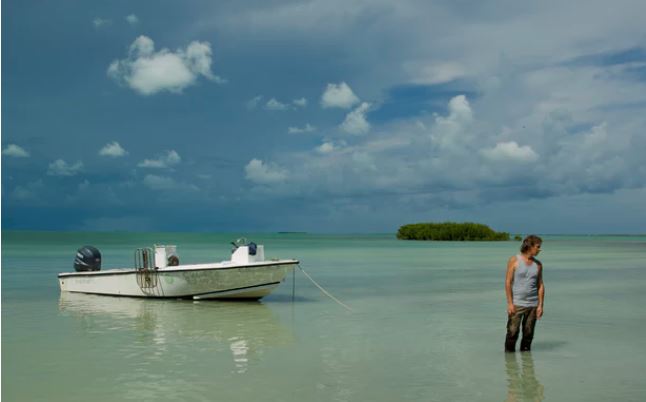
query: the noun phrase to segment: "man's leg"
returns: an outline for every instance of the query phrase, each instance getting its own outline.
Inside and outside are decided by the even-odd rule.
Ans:
[[[505,345],[505,352],[514,352],[516,343],[519,335],[521,323],[521,319],[523,315],[524,308],[516,307],[516,312],[508,317],[507,327],[507,331]]]
[[[523,334],[520,346],[520,351],[530,351],[533,338],[537,315],[537,308],[536,307],[532,308],[529,308],[523,318],[522,323],[522,329]]]

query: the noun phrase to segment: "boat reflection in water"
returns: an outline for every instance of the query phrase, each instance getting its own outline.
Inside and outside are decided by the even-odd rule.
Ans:
[[[113,343],[112,348],[117,354],[120,350],[126,358],[133,357],[133,369],[142,364],[154,363],[158,360],[173,360],[175,365],[196,365],[201,361],[209,370],[223,365],[221,354],[230,354],[235,365],[231,372],[244,373],[253,359],[270,349],[294,343],[293,331],[283,325],[270,308],[259,302],[198,302],[179,300],[161,300],[102,296],[62,291],[59,304],[62,313],[78,318],[83,326],[83,332],[99,336],[103,345]],[[230,367],[231,359],[226,366]]]
[[[534,363],[530,352],[523,352],[521,353],[505,353],[506,370],[508,381],[508,391],[506,401],[510,402],[523,401],[539,402],[544,400],[544,387],[537,378],[534,369]],[[517,355],[520,355],[520,360],[521,366],[519,366]]]

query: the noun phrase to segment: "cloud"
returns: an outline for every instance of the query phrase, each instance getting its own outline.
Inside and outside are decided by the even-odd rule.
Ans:
[[[57,160],[49,164],[47,174],[51,176],[74,176],[78,174],[83,168],[83,162],[79,161],[72,165],[70,165],[62,159],[57,159]]]
[[[127,59],[115,60],[109,65],[107,75],[119,83],[127,86],[143,95],[151,95],[159,92],[166,91],[179,94],[187,87],[195,84],[200,76],[217,83],[224,83],[223,79],[211,72],[212,56],[211,45],[207,42],[192,41],[185,49],[179,49],[174,52],[164,48],[156,53],[153,40],[145,36],[140,36],[131,44]]]
[[[321,104],[323,108],[339,108],[348,109],[350,108],[359,101],[359,99],[345,82],[341,82],[340,84],[328,84],[321,98]]]
[[[303,127],[302,128],[298,127],[289,127],[288,129],[288,133],[290,134],[294,134],[307,133],[314,132],[317,128],[313,126],[308,123]]]
[[[10,195],[13,199],[21,201],[30,199],[34,197],[34,192],[27,188],[22,186],[17,186],[11,193]]]
[[[371,103],[363,102],[359,107],[347,114],[345,120],[341,125],[341,129],[346,132],[352,134],[363,134],[367,133],[370,129],[370,125],[366,118],[366,114],[371,105]]]
[[[316,150],[319,153],[324,154],[328,154],[333,152],[339,148],[333,144],[335,143],[329,142],[324,142],[324,143],[317,147]]]
[[[89,180],[86,179],[79,183],[78,188],[79,191],[85,191],[89,188],[91,184]]]
[[[251,110],[256,109],[263,98],[263,96],[259,95],[251,99],[246,102],[246,105],[247,109]]]
[[[105,19],[97,17],[97,18],[94,19],[93,22],[94,27],[98,29],[103,27],[108,26],[112,24],[112,21],[109,19]]]
[[[143,182],[145,186],[153,190],[169,190],[173,189],[177,187],[177,182],[173,179],[169,177],[161,176],[149,174],[144,177]]]
[[[271,98],[265,105],[265,109],[269,110],[278,111],[282,111],[287,110],[289,109],[289,105],[282,103],[274,98]]]
[[[519,146],[514,140],[509,142],[503,142],[499,143],[493,148],[484,149],[480,151],[483,156],[489,160],[497,162],[534,162],[538,160],[539,156],[530,146]]]
[[[2,152],[3,155],[13,157],[22,158],[26,158],[30,156],[29,152],[28,152],[21,147],[17,145],[13,144],[8,144]]]
[[[646,142],[634,128],[643,125],[633,120],[598,122],[588,127],[586,120],[575,121],[568,112],[554,112],[546,116],[540,109],[531,109],[517,115],[514,110],[506,120],[485,112],[492,104],[479,96],[456,95],[445,100],[445,112],[423,114],[372,125],[365,118],[370,105],[361,104],[348,114],[346,129],[356,133],[370,131],[370,136],[353,136],[347,145],[337,138],[328,138],[306,150],[282,150],[272,166],[255,158],[245,168],[248,180],[258,184],[273,184],[262,188],[268,197],[302,197],[314,200],[344,199],[354,205],[368,199],[383,200],[388,197],[389,202],[423,211],[422,205],[434,205],[453,211],[515,200],[526,200],[585,193],[610,193],[622,188],[636,188],[646,186],[646,171],[641,154],[632,149],[642,149]],[[516,103],[526,100],[521,95]],[[639,121],[646,123],[646,118],[639,117]]]
[[[165,155],[161,155],[156,159],[146,159],[138,164],[137,167],[160,169],[169,168],[180,163],[181,159],[180,155],[174,150],[169,150]]]
[[[306,107],[308,103],[307,99],[303,97],[304,98],[294,99],[292,102],[295,106],[304,108],[305,107]]]
[[[125,18],[128,23],[133,26],[138,24],[139,23],[139,19],[135,14],[131,14],[125,17]]]
[[[303,108],[307,106],[307,99],[303,97],[303,98],[293,100],[291,105],[287,103],[284,103],[274,98],[272,98],[266,102],[264,108],[268,110],[281,111],[299,108]],[[262,99],[262,96],[258,96],[248,101],[247,106],[250,109],[254,109]]]
[[[330,194],[367,199],[373,194],[431,194],[453,206],[461,196],[475,203],[495,199],[497,192],[528,198],[585,191],[608,191],[622,187],[637,188],[645,179],[643,160],[646,94],[643,63],[644,5],[623,3],[611,12],[600,2],[586,5],[586,24],[580,24],[580,3],[535,3],[528,9],[505,7],[490,3],[473,7],[457,2],[348,2],[316,0],[305,2],[285,2],[261,4],[256,7],[218,7],[218,13],[198,13],[195,27],[201,32],[217,32],[240,41],[239,49],[251,49],[260,37],[279,43],[287,43],[286,49],[300,49],[303,42],[321,51],[320,58],[331,61],[325,69],[308,70],[319,83],[319,95],[302,93],[323,107],[322,95],[327,83],[353,82],[352,87],[368,99],[379,99],[380,109],[362,115],[371,135],[353,136],[333,133],[329,139],[293,138],[302,144],[287,144],[274,154],[263,156],[265,169],[270,160],[290,175],[285,190],[300,194]],[[362,103],[357,99],[336,122],[307,119],[283,122],[282,130],[294,133],[308,130],[309,121],[323,129],[344,122],[343,117]],[[275,72],[267,71],[277,86],[254,89],[271,95],[256,101],[254,107],[262,108],[273,94],[294,109],[296,96],[286,96]],[[412,82],[421,84],[402,95],[381,101],[391,88]],[[365,51],[367,43],[381,43],[380,51]],[[349,145],[338,149],[338,138],[348,138]],[[393,101],[394,114],[386,112],[387,101]],[[440,16],[429,25],[428,15]],[[522,159],[528,163],[515,170]],[[244,94],[238,107],[244,108]],[[196,171],[209,171],[200,165]],[[258,93],[247,92],[247,99]],[[220,182],[216,172],[212,181]]]
[[[452,98],[448,104],[448,109],[449,113],[447,117],[439,116],[435,117],[435,124],[431,136],[433,143],[437,145],[440,149],[451,150],[457,150],[470,141],[471,133],[467,131],[473,119],[473,114],[470,104],[465,95],[459,95]]]
[[[265,164],[262,160],[256,159],[254,158],[245,166],[246,178],[251,181],[257,184],[273,184],[283,182],[287,177],[287,172],[278,166]]]
[[[540,174],[544,182],[550,184],[554,192],[563,194],[611,192],[621,188],[640,187],[646,186],[641,152],[643,148],[644,140],[640,144],[637,136],[628,136],[615,128],[611,134],[608,130],[608,122],[602,122],[586,130],[577,132],[566,131],[554,140],[555,144],[551,147],[545,147],[549,152],[545,154],[544,161],[540,165]],[[549,129],[556,130],[556,126]]]
[[[121,147],[119,143],[115,141],[107,144],[99,151],[99,155],[104,156],[116,158],[117,157],[122,157],[128,154],[126,150]]]
[[[45,187],[43,181],[39,179],[33,182],[28,183],[25,185],[19,185],[15,187],[13,191],[11,191],[10,196],[13,199],[19,201],[35,200],[38,201],[39,199],[38,195]]]
[[[463,65],[457,62],[452,62],[431,62],[427,63],[423,62],[410,62],[404,64],[404,70],[408,72],[411,77],[411,81],[417,84],[435,85],[438,84],[446,83],[465,76],[468,73]]]

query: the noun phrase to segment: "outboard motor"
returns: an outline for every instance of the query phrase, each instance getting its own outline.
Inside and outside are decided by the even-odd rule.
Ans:
[[[74,267],[77,272],[90,271],[99,271],[101,268],[101,254],[98,249],[92,246],[83,246],[77,250],[76,257],[74,261]]]
[[[255,256],[257,252],[257,244],[253,242],[250,242],[248,245],[249,251],[249,255]]]

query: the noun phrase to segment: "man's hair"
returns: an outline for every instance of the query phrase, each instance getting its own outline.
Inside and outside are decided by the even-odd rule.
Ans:
[[[536,245],[538,245],[542,244],[542,240],[539,236],[533,235],[528,235],[522,242],[522,244],[520,249],[521,253],[524,253],[528,251],[528,250]]]

